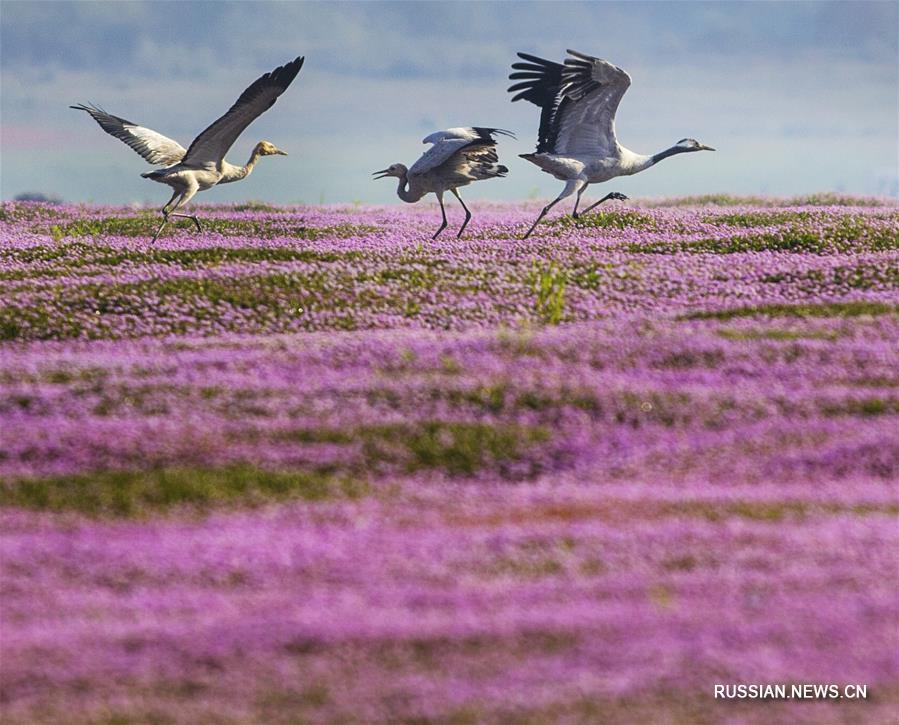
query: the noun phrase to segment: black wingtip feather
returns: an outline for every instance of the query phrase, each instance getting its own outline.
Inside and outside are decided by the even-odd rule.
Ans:
[[[567,49],[566,52],[569,55],[586,62],[591,63],[599,59],[594,56],[576,51],[572,49]]]
[[[529,54],[522,52],[518,52],[517,56],[522,59],[541,66],[553,66],[557,64],[552,61]]]
[[[527,89],[532,88],[534,84],[533,81],[525,81],[514,84],[507,89],[507,92],[512,92],[517,91],[523,89]]]
[[[476,127],[476,126],[471,129],[480,135],[482,140],[492,143],[496,143],[496,139],[492,138],[494,134],[501,135],[513,138],[516,138],[514,133],[504,129],[492,127]]]
[[[298,74],[303,65],[305,60],[304,56],[298,56],[294,61],[277,68],[271,74],[271,78],[277,85],[286,90]]]

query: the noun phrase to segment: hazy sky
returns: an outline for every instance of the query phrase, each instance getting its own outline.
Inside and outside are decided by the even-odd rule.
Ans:
[[[720,151],[675,157],[644,173],[603,185],[635,197],[719,192],[793,194],[830,190],[867,194],[899,194],[899,2],[365,2],[44,2],[1,0],[0,7],[2,73],[0,91],[0,194],[5,200],[25,191],[38,191],[71,201],[164,203],[169,189],[138,176],[150,168],[138,155],[104,132],[86,115],[66,108],[74,102],[91,102],[188,144],[195,134],[226,110],[253,79],[300,54],[307,57],[303,70],[278,103],[247,130],[228,154],[232,162],[243,163],[256,140],[269,139],[291,155],[263,159],[248,180],[204,193],[203,201],[267,200],[275,202],[397,201],[393,181],[371,181],[371,172],[398,161],[410,164],[425,150],[419,141],[431,131],[458,125],[495,125],[516,131],[518,140],[502,139],[499,156],[510,169],[509,178],[468,186],[466,197],[506,199],[555,196],[562,185],[516,155],[534,150],[539,112],[527,102],[509,103],[507,74],[518,50],[560,60],[567,47],[604,57],[627,70],[634,80],[616,116],[619,141],[637,152],[655,152],[689,135]]]

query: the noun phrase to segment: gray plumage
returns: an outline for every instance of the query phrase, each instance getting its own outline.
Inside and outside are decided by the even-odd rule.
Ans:
[[[510,132],[502,129],[483,127],[459,127],[436,132],[422,140],[433,145],[408,170],[404,164],[394,164],[383,170],[374,173],[375,178],[395,177],[399,179],[397,194],[404,202],[415,203],[428,193],[434,193],[437,197],[442,212],[442,224],[431,238],[435,240],[447,225],[443,194],[448,190],[457,197],[467,216],[456,237],[460,237],[471,218],[471,213],[456,190],[475,181],[503,177],[509,170],[498,162],[495,135],[515,136]]]
[[[683,139],[668,149],[653,155],[638,154],[622,146],[618,141],[615,129],[615,113],[632,80],[625,71],[602,59],[568,50],[569,57],[561,64],[524,53],[517,53],[523,62],[513,63],[509,79],[518,81],[507,90],[516,94],[511,101],[526,100],[542,108],[536,153],[521,156],[566,184],[561,194],[544,208],[525,236],[529,236],[544,215],[557,203],[572,194],[577,193],[573,216],[577,218],[580,199],[589,184],[600,183],[619,176],[635,174],[674,154],[703,150],[715,150],[692,139]],[[627,199],[623,194],[612,192],[586,209],[584,214],[608,199]]]

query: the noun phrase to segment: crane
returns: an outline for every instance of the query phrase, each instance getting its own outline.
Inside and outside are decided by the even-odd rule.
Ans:
[[[225,155],[241,133],[259,116],[274,104],[277,99],[289,86],[303,66],[304,56],[263,75],[246,88],[229,110],[198,135],[186,150],[177,142],[157,132],[106,112],[97,106],[80,104],[69,108],[86,111],[106,132],[124,142],[150,163],[164,167],[142,174],[142,177],[168,185],[174,190],[172,196],[161,210],[163,219],[152,239],[154,244],[171,216],[193,219],[198,231],[202,230],[199,219],[193,215],[178,212],[196,193],[222,183],[229,183],[246,178],[252,171],[258,159],[263,156],[288,154],[264,139],[255,145],[247,165],[237,166],[225,161]]]
[[[509,92],[518,92],[511,101],[526,100],[542,108],[536,153],[522,154],[523,158],[566,184],[558,197],[546,206],[523,238],[527,238],[550,209],[561,200],[576,193],[573,217],[577,218],[581,197],[589,184],[601,183],[616,177],[638,173],[675,154],[715,149],[685,137],[669,148],[652,155],[638,154],[622,146],[616,137],[614,118],[620,102],[631,83],[631,78],[625,71],[602,59],[568,50],[569,57],[561,64],[524,53],[517,54],[524,62],[513,63],[509,79],[520,81],[509,88]],[[626,196],[617,192],[611,192],[584,210],[584,214],[608,199],[625,200]]]
[[[498,164],[495,135],[504,135],[514,138],[514,134],[503,129],[482,127],[458,127],[432,133],[421,142],[433,145],[408,170],[405,165],[397,163],[373,174],[375,178],[395,177],[399,179],[397,194],[402,201],[409,203],[417,202],[428,193],[434,193],[440,205],[442,216],[442,223],[431,239],[436,238],[448,225],[443,199],[444,192],[448,190],[458,199],[466,214],[465,220],[457,234],[457,238],[461,236],[472,215],[456,189],[478,180],[502,177],[509,171],[505,166]]]

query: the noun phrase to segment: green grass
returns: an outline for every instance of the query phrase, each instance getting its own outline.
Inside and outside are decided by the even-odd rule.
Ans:
[[[215,469],[193,468],[159,468],[140,471],[109,471],[85,474],[0,481],[0,506],[24,508],[45,511],[77,511],[88,515],[126,517],[168,511],[177,507],[188,507],[201,511],[227,504],[254,505],[268,500],[299,499],[313,501],[335,498],[351,498],[365,495],[366,485],[356,480],[307,471],[267,471],[246,465]]]
[[[497,279],[462,268],[452,268],[443,261],[411,256],[371,272],[352,262],[366,255],[362,252],[319,251],[281,247],[273,249],[212,247],[200,249],[120,250],[104,247],[91,253],[90,244],[74,243],[55,248],[48,246],[23,250],[19,258],[29,261],[66,259],[54,266],[62,271],[71,259],[74,266],[101,263],[109,270],[124,262],[171,264],[187,269],[209,270],[208,274],[167,276],[151,275],[132,281],[98,283],[89,273],[73,283],[42,274],[43,279],[18,285],[0,308],[0,340],[119,339],[141,334],[136,322],[145,316],[147,300],[163,300],[164,307],[157,309],[158,334],[205,333],[210,320],[229,320],[229,330],[282,332],[306,329],[313,314],[327,313],[329,329],[354,329],[367,315],[381,313],[418,317],[423,313],[422,290],[461,295],[490,291]],[[564,289],[550,283],[549,295],[537,301],[548,322],[560,321],[564,313]],[[246,268],[232,275],[214,271],[217,265],[242,261]],[[293,260],[309,263],[307,267],[292,270],[270,265]],[[39,291],[41,304],[19,302],[35,290]],[[134,331],[120,326],[121,317],[131,317]],[[528,285],[527,274],[514,278],[513,283]],[[270,264],[256,269],[251,262]],[[440,311],[448,317],[451,307]],[[228,315],[233,307],[239,314]]]
[[[727,214],[718,214],[708,215],[702,220],[709,223],[748,228],[759,226],[768,226],[781,225],[787,223],[807,220],[813,217],[812,212],[806,211],[766,211],[762,212],[751,212]]]
[[[564,228],[589,229],[651,229],[655,227],[655,220],[649,215],[635,210],[617,210],[615,211],[599,211],[580,216],[576,219],[569,215],[560,216],[549,223]]]
[[[660,512],[667,515],[698,517],[713,521],[719,521],[731,518],[739,518],[776,523],[788,518],[804,518],[819,515],[836,515],[849,513],[860,516],[876,514],[884,514],[895,515],[899,510],[899,506],[892,504],[866,504],[814,503],[799,501],[765,502],[739,501],[725,503],[695,501],[697,502],[665,503],[659,505]]]
[[[853,317],[867,315],[899,314],[899,306],[880,302],[858,301],[852,302],[781,304],[770,304],[709,311],[705,310],[696,311],[677,316],[677,320],[710,319],[727,320],[737,318],[762,316],[775,317]]]
[[[565,295],[567,283],[567,275],[565,271],[561,270],[554,264],[544,269],[535,268],[531,276],[531,285],[536,295],[535,304],[535,310],[538,318],[547,324],[555,325],[563,320],[565,313]]]
[[[860,399],[851,399],[839,401],[825,401],[820,406],[822,414],[829,417],[852,415],[867,417],[883,415],[894,415],[899,414],[899,399],[893,398],[869,397]]]
[[[12,222],[46,220],[56,219],[66,213],[58,209],[56,205],[32,202],[0,202],[0,222]]]
[[[286,430],[271,436],[277,440],[310,443],[360,444],[361,458],[348,457],[343,464],[327,465],[314,470],[270,471],[247,465],[208,469],[195,467],[156,468],[140,471],[110,471],[60,476],[0,479],[0,506],[46,511],[75,511],[96,516],[132,517],[186,507],[200,512],[229,505],[257,505],[269,500],[298,499],[312,501],[361,497],[369,492],[367,480],[372,473],[388,473],[397,469],[409,473],[434,469],[452,476],[472,476],[487,468],[504,474],[509,464],[524,461],[530,447],[549,440],[549,433],[543,427],[469,422],[426,421],[417,423],[363,426],[345,431],[325,428]]]
[[[870,289],[877,286],[899,286],[899,268],[891,265],[860,264],[835,267],[826,271],[818,270],[808,270],[800,272],[777,272],[764,275],[760,280],[765,283],[778,284],[785,282],[793,284],[807,282],[811,282],[817,285],[833,285],[839,287],[848,287],[856,289]]]
[[[718,336],[730,340],[757,340],[764,339],[780,341],[793,341],[803,339],[818,339],[831,341],[835,340],[840,336],[838,332],[822,330],[803,330],[767,329],[750,329],[746,330],[729,328],[723,328],[715,331]]]
[[[471,476],[484,469],[503,471],[510,463],[524,461],[531,447],[549,441],[549,432],[543,427],[498,423],[430,421],[421,422],[363,426],[342,430],[327,428],[301,428],[282,431],[274,435],[277,440],[306,443],[361,444],[362,458],[359,463],[346,462],[351,467],[361,464],[365,472],[382,471],[397,468],[409,473],[425,470],[440,470],[451,476]]]
[[[189,332],[205,318],[220,318],[226,305],[258,317],[257,322],[269,324],[281,321],[281,329],[310,310],[346,311],[345,319],[334,319],[334,326],[350,329],[356,325],[351,311],[358,309],[377,309],[397,303],[373,290],[360,289],[352,295],[333,295],[333,287],[341,287],[340,279],[331,278],[323,269],[305,272],[283,272],[215,278],[211,277],[154,279],[118,284],[101,284],[89,283],[76,286],[58,285],[53,306],[36,308],[8,304],[0,309],[0,340],[34,339],[66,339],[84,337],[107,339],[110,332],[101,324],[105,314],[143,316],[148,298],[166,299],[173,306],[178,300],[193,310],[192,314],[167,328],[168,333],[182,334]],[[200,300],[209,304],[197,305]]]
[[[875,198],[844,195],[831,192],[825,192],[796,197],[788,200],[791,205],[800,206],[889,206],[890,202]]]
[[[837,252],[873,252],[899,250],[899,225],[891,227],[871,223],[859,217],[848,216],[829,221],[820,229],[805,226],[799,221],[773,231],[687,241],[667,239],[630,243],[625,247],[630,252],[648,254],[702,253],[723,254],[770,251],[809,254],[823,254]]]
[[[409,473],[424,469],[440,468],[450,475],[471,476],[484,467],[502,467],[506,464],[523,460],[526,449],[535,444],[549,440],[549,431],[540,427],[503,424],[431,422],[414,426],[388,427],[374,430],[375,435],[364,445],[368,456],[392,457],[392,447],[397,444],[405,448],[408,453],[401,462]]]
[[[307,227],[290,219],[244,220],[211,217],[200,219],[203,230],[228,235],[237,235],[267,238],[281,236],[305,240],[362,235],[377,231],[377,227],[366,225],[341,224],[322,227]],[[144,213],[139,215],[121,217],[113,216],[78,220],[45,226],[36,226],[33,231],[40,233],[49,233],[57,241],[72,237],[99,237],[110,236],[151,237],[160,223],[160,216],[155,213]],[[193,221],[185,219],[172,220],[167,229],[195,229]]]
[[[668,369],[717,368],[723,364],[726,356],[722,350],[699,350],[682,349],[665,355],[654,363],[653,367]]]
[[[397,465],[410,473],[426,469],[440,469],[451,475],[470,476],[487,467],[494,467],[523,459],[531,446],[548,441],[550,436],[546,428],[501,423],[462,422],[430,420],[421,422],[362,426],[345,429],[335,429],[326,427],[287,429],[273,434],[275,440],[305,443],[361,444],[364,469],[373,470],[385,464]]]
[[[328,263],[344,260],[358,259],[363,255],[359,252],[331,252],[285,247],[256,248],[250,247],[233,248],[216,246],[190,249],[165,249],[150,247],[139,249],[116,248],[104,245],[75,241],[51,246],[43,245],[19,249],[11,249],[0,252],[0,258],[22,264],[36,264],[34,271],[17,270],[0,273],[0,280],[21,280],[33,277],[43,279],[61,276],[70,276],[74,271],[90,267],[118,267],[124,264],[141,265],[155,264],[174,265],[187,269],[237,263],[247,264],[270,262],[278,263],[287,262]],[[58,269],[46,269],[47,263],[58,265]]]

